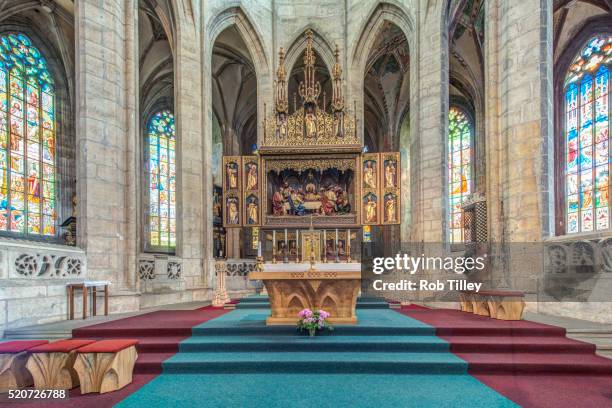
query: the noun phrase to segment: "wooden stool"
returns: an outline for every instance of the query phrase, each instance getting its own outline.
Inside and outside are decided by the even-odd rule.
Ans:
[[[487,298],[487,302],[491,317],[500,320],[522,320],[525,303],[524,302],[524,293],[517,291],[492,291],[481,291],[481,295]]]
[[[461,311],[467,312],[469,313],[473,313],[473,293],[469,292],[462,292],[460,295],[460,303]]]
[[[69,340],[62,340],[32,348],[28,350],[31,355],[28,360],[26,366],[33,378],[35,389],[60,389],[69,390],[79,385],[78,376],[73,366],[76,359],[76,354],[73,350],[95,342],[94,340],[78,339],[73,339]]]
[[[94,392],[104,393],[120,389],[132,382],[133,369],[137,358],[137,354],[135,346],[139,340],[131,339],[118,339],[116,340],[104,340],[76,349],[77,357],[74,367],[78,375],[82,394]]]
[[[26,368],[26,364],[28,356],[27,350],[33,347],[48,343],[48,340],[21,340],[19,341],[12,341],[0,343],[0,393],[5,393],[9,390],[23,388],[32,385],[33,381],[32,377]]]
[[[470,295],[472,302],[472,313],[477,315],[486,316],[490,316],[490,311],[488,305],[487,299],[483,297],[480,293],[474,293]]]

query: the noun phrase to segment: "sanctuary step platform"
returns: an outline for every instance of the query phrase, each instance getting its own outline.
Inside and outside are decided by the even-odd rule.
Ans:
[[[265,296],[253,296],[240,299],[235,308],[240,309],[253,309],[270,307],[269,297]],[[356,308],[359,309],[386,309],[390,307],[388,302],[384,298],[366,297],[357,297]]]

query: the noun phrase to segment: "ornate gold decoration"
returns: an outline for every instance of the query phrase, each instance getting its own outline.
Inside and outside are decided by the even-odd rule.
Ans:
[[[261,185],[262,181],[261,172],[261,167],[259,157],[255,156],[242,156],[242,167],[243,175],[242,179],[243,183],[242,189],[243,223],[245,227],[257,227],[261,225]],[[255,174],[248,174],[254,170]],[[255,170],[252,169],[254,165]],[[254,221],[251,219],[255,217]]]
[[[305,34],[306,36],[306,47],[304,57],[304,80],[299,83],[298,93],[305,103],[312,103],[316,104],[318,102],[318,98],[321,92],[321,86],[319,82],[315,80],[315,67],[316,57],[312,45],[312,40],[313,34],[311,30],[307,30]]]
[[[401,175],[400,158],[399,152],[388,152],[386,153],[381,153],[380,164],[381,168],[380,181],[380,185],[381,193],[379,197],[380,204],[380,218],[379,223],[383,225],[394,225],[400,223],[401,196],[400,179]]]
[[[342,94],[342,68],[340,64],[340,53],[338,45],[336,43],[335,56],[335,63],[332,69],[333,92],[332,97],[332,109],[337,112],[344,110],[344,98]]]
[[[259,149],[263,152],[270,152],[286,150],[294,150],[320,151],[332,148],[338,150],[361,151],[362,142],[357,135],[356,117],[345,112],[345,103],[343,93],[342,68],[340,62],[340,51],[337,45],[335,51],[335,62],[332,68],[332,87],[331,112],[326,112],[325,93],[323,97],[323,107],[319,106],[319,97],[322,91],[321,84],[315,80],[315,69],[316,57],[312,42],[313,33],[309,29],[305,34],[306,38],[306,47],[304,55],[304,79],[300,81],[298,90],[302,105],[298,107],[294,96],[294,111],[290,116],[288,109],[287,83],[286,76],[284,51],[281,47],[279,54],[279,63],[276,76],[275,112],[271,117],[267,117],[264,111],[264,132],[263,141]]]
[[[285,62],[285,57],[284,50],[281,46],[279,53],[279,65],[277,71],[277,76],[276,87],[277,91],[276,98],[276,109],[277,113],[288,113],[288,100],[286,90],[286,74],[284,62]]]
[[[310,169],[319,170],[321,171],[333,168],[343,171],[351,170],[355,171],[355,159],[301,159],[297,160],[287,159],[285,160],[270,160],[266,161],[266,170],[279,172],[290,169],[300,172]]]
[[[242,226],[241,196],[242,184],[241,156],[224,156],[223,159],[223,218],[223,225],[227,228],[234,228]],[[237,220],[233,219],[233,215],[237,215]]]
[[[361,193],[362,223],[365,225],[376,225],[380,224],[381,216],[381,196],[379,191],[381,183],[380,178],[381,169],[380,162],[380,154],[375,153],[361,155],[361,165],[362,195]]]

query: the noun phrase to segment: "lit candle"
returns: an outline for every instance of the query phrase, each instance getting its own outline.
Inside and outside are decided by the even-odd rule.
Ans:
[[[335,242],[336,250],[337,252],[338,244],[338,230],[336,227],[335,232]]]
[[[323,233],[323,246],[322,244],[323,252],[323,258],[324,262],[327,262],[327,254],[326,237],[326,231],[324,228]]]
[[[347,262],[350,258],[350,240],[351,238],[349,229],[347,229],[346,236],[346,249],[345,247],[347,258]]]
[[[296,262],[299,262],[299,231],[300,230],[296,229]]]
[[[287,248],[288,242],[288,235],[287,230],[285,227],[284,234],[285,248]]]
[[[258,250],[257,255],[260,259],[262,256],[262,246],[261,242],[258,242]]]

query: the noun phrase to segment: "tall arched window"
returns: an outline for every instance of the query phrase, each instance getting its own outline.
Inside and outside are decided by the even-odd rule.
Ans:
[[[472,154],[473,124],[464,111],[456,107],[449,108],[449,115],[448,150],[449,154],[448,161],[448,198],[449,202],[448,237],[450,243],[460,243],[464,241],[463,221],[461,204],[471,192],[472,188]]]
[[[599,35],[590,39],[587,44],[573,60],[565,78],[565,127],[564,131],[565,145],[565,229],[567,233],[589,232],[608,229],[610,225],[609,177],[610,169],[610,157],[609,136],[611,109],[609,88],[612,63],[612,36],[603,36]]]
[[[53,80],[47,68],[45,59],[27,36],[20,33],[8,33],[0,36],[0,230],[27,237],[56,236],[56,211],[55,114]]]
[[[148,249],[152,250],[173,251],[176,245],[176,217],[175,202],[176,198],[175,169],[175,126],[173,114],[168,110],[162,110],[153,115],[149,120],[147,127],[147,147],[148,155],[146,168],[148,177]]]

